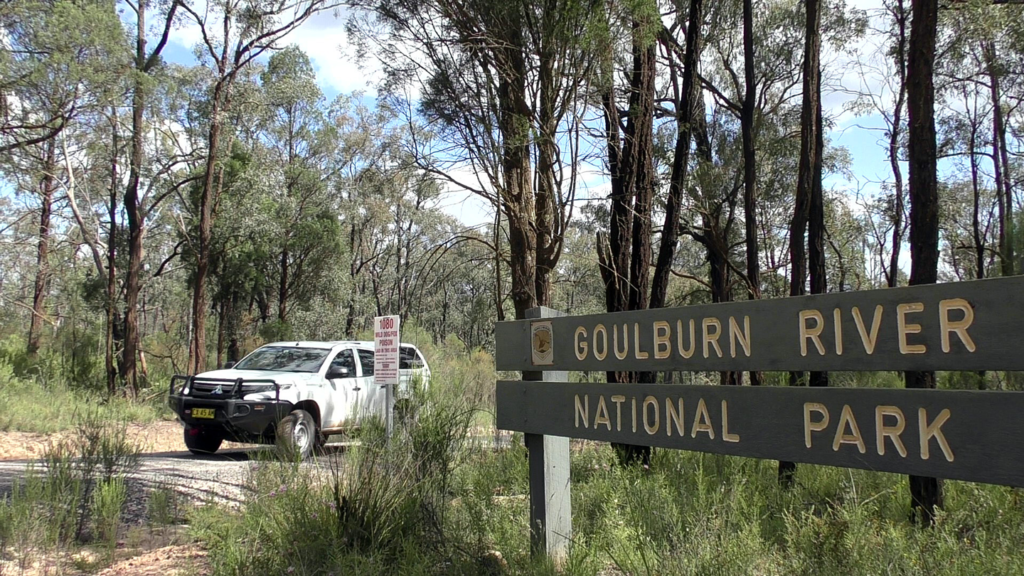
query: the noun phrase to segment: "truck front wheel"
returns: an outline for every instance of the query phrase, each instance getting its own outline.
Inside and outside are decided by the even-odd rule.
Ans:
[[[184,441],[187,448],[192,454],[213,454],[218,450],[223,441],[223,435],[208,429],[186,425],[184,429]]]
[[[299,409],[291,412],[278,423],[276,433],[276,446],[283,460],[303,460],[310,456],[314,448],[319,433],[314,420],[312,416],[304,410]]]

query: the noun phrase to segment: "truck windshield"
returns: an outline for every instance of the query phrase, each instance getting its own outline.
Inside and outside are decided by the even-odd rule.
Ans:
[[[330,349],[295,347],[265,347],[258,349],[238,363],[234,368],[244,370],[299,372],[313,373],[318,371],[330,351]]]

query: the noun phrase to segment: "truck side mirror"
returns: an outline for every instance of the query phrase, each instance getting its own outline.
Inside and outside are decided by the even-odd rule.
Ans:
[[[345,367],[330,367],[326,376],[329,379],[345,378],[349,377],[350,373],[349,368]]]
[[[237,361],[228,361],[224,363],[223,368],[224,369],[230,369],[234,367],[237,363]]]

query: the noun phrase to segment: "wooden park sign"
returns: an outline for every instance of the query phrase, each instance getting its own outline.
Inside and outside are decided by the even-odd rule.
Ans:
[[[568,437],[1019,486],[1024,486],[1024,393],[846,388],[701,386],[567,383],[567,371],[737,371],[1024,370],[1024,276],[969,282],[572,317],[546,309],[530,310],[531,319],[496,324],[496,369],[523,372],[524,380],[497,383],[497,427],[525,433],[530,454],[531,518],[535,547],[560,557],[571,533],[568,487]]]

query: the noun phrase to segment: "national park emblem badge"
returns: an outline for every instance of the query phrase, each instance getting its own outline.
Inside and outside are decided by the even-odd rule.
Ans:
[[[540,321],[531,323],[531,340],[532,364],[536,366],[553,364],[553,350],[552,327],[550,321]]]

